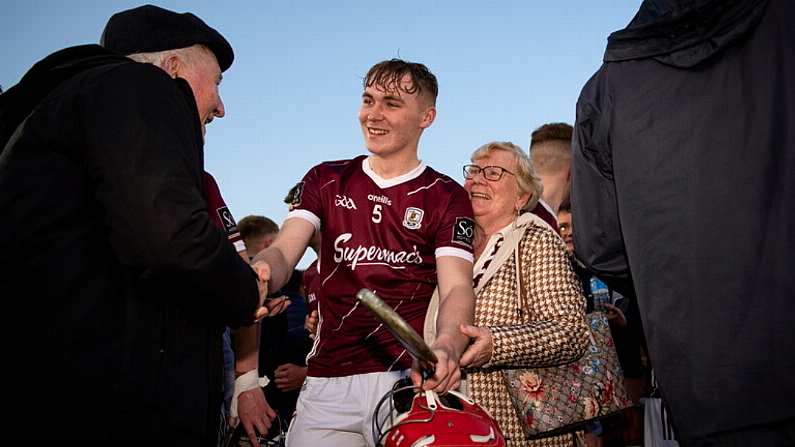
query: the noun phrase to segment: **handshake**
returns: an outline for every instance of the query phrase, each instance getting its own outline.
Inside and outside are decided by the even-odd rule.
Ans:
[[[268,287],[271,276],[270,266],[266,263],[262,261],[257,261],[250,265],[257,275],[259,294],[260,298],[259,302],[259,306],[255,313],[255,322],[258,322],[264,318],[270,316],[274,316],[283,312],[289,305],[289,298],[283,295],[275,298],[268,296]]]

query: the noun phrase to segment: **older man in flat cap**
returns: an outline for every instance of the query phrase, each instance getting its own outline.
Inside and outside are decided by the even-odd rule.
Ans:
[[[219,33],[194,16],[146,6],[112,16],[102,42],[115,52],[94,44],[60,50],[35,64],[19,83],[0,96],[0,256],[0,292],[8,319],[23,325],[10,331],[7,357],[20,365],[24,386],[11,389],[6,398],[13,406],[11,426],[32,436],[87,445],[215,445],[221,396],[222,372],[221,334],[224,326],[248,325],[264,314],[256,273],[240,258],[223,233],[212,223],[202,196],[204,125],[225,113],[218,91],[221,73],[233,63],[232,47]],[[137,63],[119,53],[158,57],[157,65]]]
[[[218,86],[221,80],[221,72],[226,70],[233,62],[233,53],[230,45],[220,34],[191,13],[180,14],[150,5],[146,5],[111,16],[99,41],[105,48],[127,56],[139,62],[152,64],[162,69],[172,78],[182,78],[189,82],[195,96],[202,128],[214,118],[224,116],[224,106],[218,94]],[[236,358],[234,396],[231,405],[231,417],[235,423],[239,418],[252,443],[256,445],[256,433],[267,433],[275,414],[267,402],[259,386],[258,357],[259,330],[255,325],[238,329],[235,334]],[[205,196],[221,195],[216,186],[215,191],[205,191]],[[269,301],[272,306],[277,301]]]

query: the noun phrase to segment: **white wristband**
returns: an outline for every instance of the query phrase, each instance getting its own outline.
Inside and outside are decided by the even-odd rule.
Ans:
[[[234,391],[230,409],[230,425],[236,426],[238,421],[238,398],[241,393],[255,388],[264,387],[270,382],[267,376],[259,377],[258,369],[253,369],[240,376],[235,380]]]

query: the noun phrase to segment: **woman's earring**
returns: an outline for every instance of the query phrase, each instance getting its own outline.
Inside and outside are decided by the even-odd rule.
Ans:
[[[521,209],[517,208],[514,210],[516,211],[516,215],[513,222],[513,229],[516,230],[517,228],[517,224],[518,218],[520,214],[520,210]]]

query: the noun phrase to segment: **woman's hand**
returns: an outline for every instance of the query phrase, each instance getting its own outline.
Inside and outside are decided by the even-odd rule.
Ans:
[[[489,328],[483,327],[479,327],[465,324],[461,324],[458,329],[466,336],[470,337],[471,342],[461,357],[460,362],[460,367],[480,367],[487,363],[491,358],[493,353],[494,345],[493,336]]]

